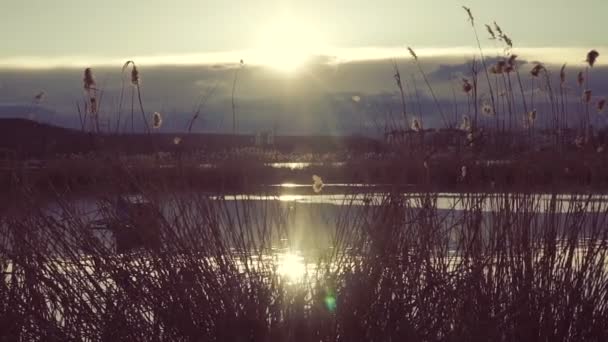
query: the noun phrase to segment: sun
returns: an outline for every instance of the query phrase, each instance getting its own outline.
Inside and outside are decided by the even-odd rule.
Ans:
[[[258,41],[256,51],[261,64],[268,66],[286,73],[293,73],[297,71],[311,59],[315,54],[319,54],[325,45],[322,35],[315,31],[313,25],[305,22],[293,16],[287,14],[280,17],[263,28],[258,35]]]

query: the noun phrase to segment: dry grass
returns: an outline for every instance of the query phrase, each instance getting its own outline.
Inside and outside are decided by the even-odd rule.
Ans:
[[[3,207],[1,258],[6,271],[0,289],[4,301],[0,308],[3,338],[21,340],[242,340],[339,341],[436,340],[445,341],[530,340],[573,341],[606,339],[608,331],[606,255],[608,236],[605,199],[593,196],[568,196],[573,205],[566,205],[556,194],[541,198],[527,194],[459,195],[453,200],[459,210],[441,211],[435,194],[349,197],[328,225],[331,229],[319,230],[312,226],[298,228],[290,223],[295,212],[275,201],[232,201],[192,192],[175,193],[155,186],[138,188],[153,205],[143,216],[132,217],[130,223],[142,231],[158,230],[162,243],[156,247],[119,255],[96,241],[78,204],[62,194],[51,199],[57,209],[49,215],[35,193],[23,192],[17,204]],[[277,271],[276,251],[301,245],[305,235],[311,238],[305,261],[311,265],[303,283],[291,282]],[[94,197],[104,218],[114,218],[110,200],[120,192],[109,191]]]

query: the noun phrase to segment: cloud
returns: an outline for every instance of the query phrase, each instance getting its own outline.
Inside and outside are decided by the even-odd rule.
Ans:
[[[140,66],[214,66],[218,68],[225,68],[236,67],[242,58],[248,65],[259,66],[269,66],[268,52],[257,49],[181,54],[165,54],[113,57],[75,55],[71,56],[14,56],[0,57],[0,69],[31,69],[82,68],[90,66],[99,67],[110,67],[122,65],[126,60],[135,60]],[[311,52],[308,61],[314,64],[320,63],[333,64],[399,59],[411,59],[406,46],[375,47],[327,48]],[[583,65],[588,50],[608,51],[608,46],[596,47],[514,47],[513,52],[528,60],[537,60],[547,64],[559,65],[566,63],[573,65]],[[450,47],[413,47],[419,58],[426,62],[430,60],[466,60],[479,55],[478,49],[472,46]],[[484,54],[488,57],[504,55],[504,49],[496,47],[485,47]],[[600,56],[598,66],[608,66],[608,59]]]
[[[394,80],[393,60],[387,57],[392,53],[403,56],[397,60],[406,92],[406,106],[408,117],[417,116],[424,118],[426,128],[441,125],[440,111],[411,58],[404,55],[404,49],[394,50],[362,49],[360,55],[347,56],[339,51],[312,59],[295,73],[286,73],[245,60],[246,66],[240,69],[235,91],[238,123],[242,134],[278,127],[281,134],[379,134],[388,126],[403,119],[400,96]],[[200,120],[195,123],[195,130],[209,132],[230,132],[232,125],[231,93],[237,64],[225,63],[168,65],[152,63],[153,59],[139,61],[135,59],[140,67],[144,107],[147,113],[162,112],[164,119],[162,131],[184,131],[195,107],[206,94],[213,92],[205,106]],[[80,127],[75,103],[83,101],[82,68],[65,67],[48,69],[8,68],[0,69],[1,90],[0,95],[0,111],[5,115],[24,116],[28,114],[16,107],[25,108],[31,104],[33,96],[43,89],[48,94],[43,106],[54,114],[47,117],[54,123],[72,127]],[[470,58],[458,54],[459,50],[439,56],[423,49],[417,52],[422,67],[428,76],[442,111],[454,122],[457,116],[473,111],[467,106],[467,98],[460,90],[456,75],[468,75]],[[104,91],[101,118],[111,127],[115,127],[118,116],[122,76],[120,70],[123,62],[110,66],[99,65],[93,68],[98,84]],[[599,64],[591,72],[590,85],[596,98],[608,93],[608,66]],[[568,85],[573,102],[577,97],[576,73],[584,67],[584,63],[572,63],[567,68]],[[121,122],[127,122],[130,130],[131,110],[131,87],[127,86],[121,113]],[[520,54],[522,82],[527,89],[532,86],[528,61],[533,59]],[[560,65],[548,64],[552,79],[557,82]],[[141,126],[141,115],[136,112],[133,120],[136,126]],[[493,64],[496,57],[488,58],[487,65]],[[359,102],[352,101],[353,96],[359,96]],[[480,84],[485,85],[484,77],[480,76]],[[486,91],[482,85],[480,92]]]
[[[473,64],[475,64],[479,72],[483,72],[483,66],[479,59],[473,60],[474,59],[469,59],[463,62],[460,60],[453,59],[448,63],[443,63],[438,65],[438,67],[429,74],[429,78],[435,81],[439,81],[463,77],[470,78],[471,76]],[[490,57],[485,59],[485,63],[489,68],[497,63],[498,61],[505,60],[505,57]],[[517,64],[521,71],[527,71],[529,62],[521,58],[517,58]]]

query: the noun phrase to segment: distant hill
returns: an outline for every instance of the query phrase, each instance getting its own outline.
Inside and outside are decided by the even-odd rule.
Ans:
[[[0,155],[13,155],[19,158],[35,158],[48,157],[59,154],[84,153],[101,150],[127,154],[150,153],[157,151],[175,151],[178,147],[174,143],[174,138],[180,137],[182,141],[179,148],[186,151],[198,150],[217,151],[229,148],[254,146],[256,137],[249,135],[209,134],[160,134],[156,133],[146,134],[94,134],[71,129],[54,126],[25,119],[14,119],[0,118]],[[360,151],[377,150],[383,146],[377,141],[369,138],[361,137],[315,136],[280,136],[275,138],[275,145],[272,147],[285,152],[328,152],[347,149]]]
[[[65,128],[54,126],[25,119],[0,118],[0,149],[7,151],[11,151],[18,156],[25,157],[40,157],[48,154],[69,153],[81,153],[90,151],[94,148],[91,137],[85,133]]]
[[[15,103],[0,103],[0,118],[4,118],[8,119],[13,118],[18,118],[31,120],[39,122],[58,124],[64,124],[65,119],[52,109],[44,106],[44,105]],[[57,122],[58,120],[63,122]]]

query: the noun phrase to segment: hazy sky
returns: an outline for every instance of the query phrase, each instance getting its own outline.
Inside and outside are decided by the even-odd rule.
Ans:
[[[35,60],[43,64],[47,61],[98,62],[111,58],[158,57],[179,59],[180,55],[216,53],[215,60],[230,59],[238,55],[249,56],[244,51],[258,51],[264,58],[271,54],[285,54],[284,50],[296,50],[300,52],[323,53],[322,49],[376,47],[390,48],[411,45],[418,48],[429,47],[455,47],[472,46],[475,40],[460,5],[466,5],[472,8],[478,22],[483,42],[492,47],[481,24],[496,20],[520,47],[573,47],[590,48],[605,44],[605,16],[608,11],[608,0],[521,0],[499,1],[477,0],[456,1],[448,0],[314,0],[300,1],[278,0],[172,0],[151,0],[141,1],[105,0],[96,2],[77,0],[2,0],[0,7],[0,61],[10,65]],[[217,53],[236,52],[235,55]],[[293,56],[293,51],[284,56]]]

